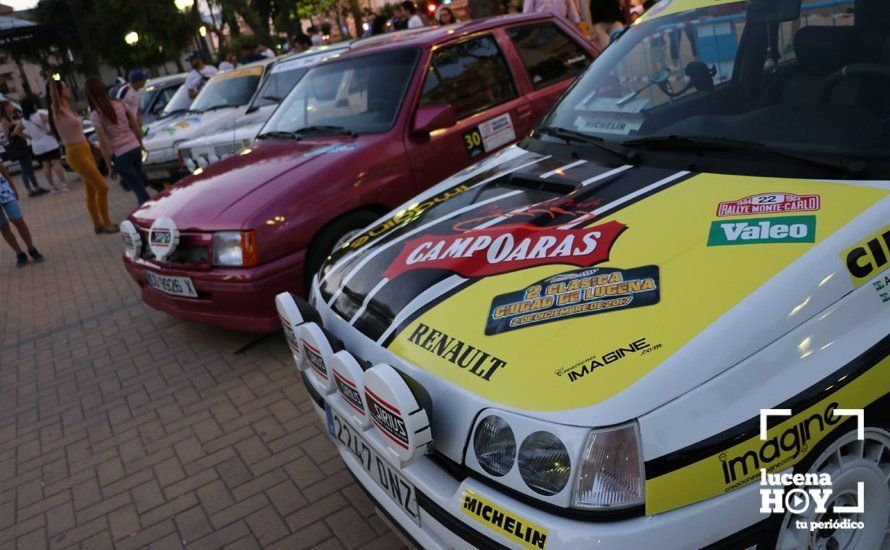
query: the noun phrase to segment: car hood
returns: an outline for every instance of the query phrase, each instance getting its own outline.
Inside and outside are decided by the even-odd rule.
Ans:
[[[146,150],[150,151],[172,147],[176,143],[193,137],[203,131],[207,131],[224,121],[231,120],[241,115],[246,107],[234,107],[199,113],[190,113],[156,122],[150,129],[149,133],[143,143]]]
[[[180,149],[186,149],[226,144],[255,137],[260,129],[271,116],[277,106],[269,105],[234,119],[227,119],[215,126],[209,131],[201,132],[201,136],[185,141],[179,145]]]
[[[323,305],[403,363],[433,394],[439,381],[488,405],[580,425],[606,425],[637,417],[705,382],[780,337],[853,290],[840,253],[882,224],[877,202],[889,203],[890,185],[682,172],[653,167],[619,167],[541,156],[514,146],[476,171],[459,174],[392,214],[339,249],[319,273],[317,292]]]
[[[147,226],[160,217],[172,218],[180,230],[207,231],[240,229],[246,224],[251,214],[279,195],[283,188],[297,183],[296,178],[287,176],[296,169],[313,165],[313,173],[332,163],[348,162],[351,156],[360,152],[363,138],[353,139],[336,136],[327,138],[299,141],[269,141],[208,166],[199,174],[186,177],[142,205],[130,216],[142,226]]]

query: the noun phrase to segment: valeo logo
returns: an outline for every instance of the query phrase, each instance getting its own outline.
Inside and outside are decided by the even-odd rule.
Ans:
[[[765,217],[749,219],[723,220],[711,222],[707,246],[743,245],[748,244],[781,243],[815,243],[816,217],[811,215],[803,216]]]

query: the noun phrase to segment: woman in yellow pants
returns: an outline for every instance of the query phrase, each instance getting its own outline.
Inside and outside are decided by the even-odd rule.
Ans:
[[[50,125],[65,147],[67,162],[80,176],[83,181],[86,193],[86,205],[97,234],[119,232],[118,226],[111,223],[108,210],[108,186],[97,167],[89,144],[84,136],[81,119],[69,109],[70,89],[64,81],[54,81],[50,85],[51,106],[50,111]]]

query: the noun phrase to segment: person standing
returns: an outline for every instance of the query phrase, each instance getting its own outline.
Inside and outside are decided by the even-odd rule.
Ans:
[[[27,97],[22,103],[23,116],[22,122],[26,132],[31,139],[31,146],[35,159],[41,163],[44,171],[44,175],[50,186],[55,191],[70,191],[61,161],[61,147],[50,129],[47,112],[38,110],[34,101]],[[59,186],[54,182],[58,178]]]
[[[219,63],[218,68],[220,72],[231,70],[235,68],[237,64],[237,60],[234,53],[229,52],[225,54],[223,60]]]
[[[6,141],[6,154],[10,160],[18,161],[20,165],[21,177],[30,197],[34,197],[50,192],[47,189],[40,187],[33,170],[33,163],[32,150],[29,144],[25,130],[12,102],[4,99],[0,104],[0,121]]]
[[[262,54],[255,52],[254,48],[247,43],[243,43],[241,47],[241,55],[240,64],[247,64],[259,61],[266,59]]]
[[[558,17],[576,24],[579,23],[580,19],[574,0],[526,0],[523,6],[523,13],[550,13]],[[592,0],[593,3],[607,1],[610,0]]]
[[[623,8],[618,0],[591,0],[590,4],[590,8],[592,28],[592,38],[594,43],[602,50],[610,44],[613,32],[622,30],[625,25],[625,14]]]
[[[307,34],[309,35],[312,45],[315,46],[325,45],[325,41],[324,37],[320,34],[319,30],[314,26],[310,26],[307,30]]]
[[[259,40],[258,53],[265,58],[270,59],[276,57],[275,50],[271,49],[267,41],[263,40]]]
[[[203,56],[199,51],[194,51],[188,56],[188,60],[192,68],[186,76],[185,85],[190,98],[193,99],[197,96],[204,84],[213,76],[219,72],[215,66],[205,64]]]
[[[18,193],[11,177],[4,166],[0,163],[0,233],[16,254],[16,266],[20,268],[27,265],[29,254],[34,263],[44,262],[44,258],[33,244],[30,231],[24,219],[22,211],[18,201]],[[14,225],[27,248],[27,255],[20,246],[9,225]]]
[[[71,90],[63,80],[53,80],[50,85],[50,127],[65,147],[65,152],[68,163],[80,176],[84,184],[86,195],[86,206],[93,223],[96,234],[119,232],[118,226],[111,223],[108,208],[108,187],[97,166],[89,144],[83,133],[83,121],[70,108]]]
[[[139,126],[142,127],[141,104],[144,87],[149,77],[143,71],[136,69],[131,72],[129,76],[129,82],[120,88],[115,97],[126,105],[134,115]]]
[[[436,15],[436,21],[438,25],[442,26],[456,23],[457,20],[453,12],[448,6],[442,6],[437,9]]]
[[[424,26],[424,21],[417,13],[416,7],[413,1],[409,0],[404,0],[399,6],[399,20],[407,20],[407,28],[412,29],[422,27]]]
[[[142,178],[142,156],[141,129],[137,123],[134,115],[122,101],[109,99],[104,92],[104,86],[99,76],[92,75],[87,78],[85,85],[87,100],[91,110],[90,118],[99,136],[101,150],[107,164],[111,165],[136,195],[137,203],[139,206],[150,199]]]

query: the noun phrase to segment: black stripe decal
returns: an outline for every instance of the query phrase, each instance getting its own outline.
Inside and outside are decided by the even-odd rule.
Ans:
[[[417,294],[405,290],[401,280],[399,285],[387,285],[381,293],[380,300],[372,300],[364,314],[354,326],[373,339],[378,339],[389,327],[398,311],[388,316],[393,301],[402,302],[398,312]],[[604,196],[610,186],[615,199],[602,202],[608,204],[637,190],[642,189],[677,172],[667,170],[659,170],[645,178],[635,177],[629,182],[622,179],[621,174],[579,194],[576,200],[583,201]],[[482,278],[471,278],[420,308],[402,321],[381,345],[388,347],[395,337],[415,320],[439,304],[466,289]],[[689,179],[693,174],[688,174],[608,210],[596,217],[601,218],[637,203],[646,198]],[[449,271],[437,270],[419,270],[412,275],[419,284],[418,288],[427,288],[453,274]],[[558,216],[542,225],[552,226],[565,224],[571,221],[571,216]],[[379,303],[385,305],[385,315],[375,305]],[[612,182],[622,184],[612,186]],[[392,294],[387,297],[386,291]],[[590,224],[592,220],[584,223]]]
[[[719,453],[753,437],[758,437],[760,420],[758,415],[722,432],[672,453],[645,462],[646,479],[651,479],[667,474]],[[840,369],[782,403],[770,408],[787,408],[792,410],[792,416],[799,413],[855,380],[890,354],[890,334]],[[771,425],[781,423],[786,417],[775,417]]]

